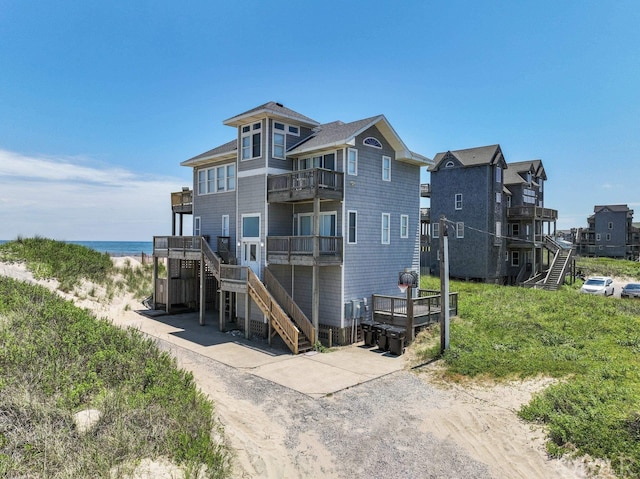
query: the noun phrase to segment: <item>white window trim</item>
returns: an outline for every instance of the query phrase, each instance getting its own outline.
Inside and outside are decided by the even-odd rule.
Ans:
[[[347,213],[347,244],[357,244],[358,221],[358,215],[356,210],[348,210]],[[349,240],[350,236],[350,224],[349,219],[350,221],[351,214],[353,214],[355,218],[354,238],[354,242]]]
[[[272,157],[275,159],[285,159],[286,155],[286,133],[287,132],[278,130],[277,132],[274,128],[274,130],[272,134]],[[283,138],[282,151],[283,151],[282,156],[277,156],[276,153],[276,146],[280,146],[281,145],[276,145],[276,141],[275,136],[280,134]]]
[[[198,196],[235,191],[236,187],[236,172],[235,163],[226,163],[228,164],[217,165],[201,169],[197,171]],[[224,176],[224,188],[219,190],[218,185],[219,179],[218,174],[218,169],[222,169]],[[229,182],[230,177],[229,172],[232,167],[234,171],[233,177],[234,181],[233,189],[230,187]],[[209,173],[213,171],[213,177],[211,181],[209,181]],[[204,175],[204,181],[200,182],[200,174]],[[213,186],[213,188],[210,192],[209,187],[210,182]]]
[[[222,215],[221,222],[221,236],[225,237],[229,237],[230,235],[230,219],[229,215]],[[225,222],[226,219],[226,224]]]
[[[365,145],[373,148],[382,149],[382,145],[380,141],[377,138],[373,137],[367,137],[363,139],[363,145]],[[369,141],[372,143],[367,143],[367,141]]]
[[[459,194],[455,194],[454,199],[454,206],[455,210],[462,210],[463,208],[463,197],[462,193],[457,193]],[[459,196],[459,201],[458,199]],[[459,203],[459,207],[458,205]]]
[[[432,238],[437,239],[435,238],[439,238],[439,223],[435,222],[437,223],[433,223],[432,228]]]
[[[601,235],[602,234],[598,233],[596,235],[596,241],[600,241],[601,239]]]
[[[347,165],[346,170],[347,168],[347,174],[353,176],[357,176],[358,174],[358,150],[353,148],[348,148],[347,151]],[[355,158],[353,163],[354,167],[354,171],[350,173],[350,164],[351,166],[350,155],[352,151],[354,154],[354,158]]]
[[[518,267],[516,266],[520,266],[520,264],[519,251],[512,251],[511,264],[511,266]]]
[[[449,161],[445,164],[445,168],[451,168],[455,166],[455,163],[454,162],[450,160],[451,161]]]
[[[381,244],[390,244],[391,222],[391,217],[390,213],[382,213],[381,218]],[[386,229],[385,227],[385,218],[387,222]]]
[[[193,228],[194,236],[201,236],[201,217],[197,215],[194,219]]]
[[[337,211],[324,211],[319,213],[320,218],[327,216],[334,216],[335,218],[335,222],[336,234],[337,236],[338,225],[337,220],[338,222],[338,218]],[[296,227],[297,227],[298,234],[299,236],[300,226],[300,222],[301,218],[306,217],[313,217],[313,213],[298,213],[296,219],[297,223]]]
[[[404,214],[400,216],[400,237],[403,238],[408,238],[409,234],[409,216]]]
[[[611,230],[613,229],[613,222],[608,222],[608,229]]]
[[[263,134],[262,121],[258,121],[247,125],[242,125],[240,128],[241,135],[240,148],[240,161],[247,161],[262,157],[262,151],[263,147],[262,143],[263,139]],[[253,136],[260,133],[260,151],[258,156],[253,156]],[[244,147],[243,142],[244,138],[249,138],[249,142],[248,149],[249,147],[250,156],[244,158]],[[245,127],[250,127],[246,133],[242,131]]]
[[[464,222],[456,222],[456,238],[464,238]]]
[[[261,217],[261,213],[248,213],[246,214],[242,214],[241,217],[240,227],[241,229],[240,233],[242,236],[242,240],[252,240],[250,239],[256,240],[261,238],[262,226]],[[254,236],[248,237],[244,236],[244,219],[247,217],[258,217],[259,223],[258,236]]]
[[[389,156],[383,155],[382,158],[382,180],[385,181],[390,182],[391,180],[391,157]],[[388,163],[388,168],[385,168],[385,163]],[[385,172],[388,172],[388,176],[386,178],[385,176]]]

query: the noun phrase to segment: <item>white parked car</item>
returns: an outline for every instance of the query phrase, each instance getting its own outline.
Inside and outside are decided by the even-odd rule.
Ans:
[[[608,277],[600,276],[596,276],[592,277],[589,277],[584,283],[580,289],[581,293],[609,296],[614,294],[614,289],[613,282],[612,278]]]

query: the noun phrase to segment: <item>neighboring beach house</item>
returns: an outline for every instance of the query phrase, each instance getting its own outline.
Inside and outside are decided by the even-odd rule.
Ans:
[[[633,225],[633,211],[625,204],[617,205],[595,205],[593,214],[587,218],[588,225],[587,229],[579,228],[576,235],[575,242],[577,253],[584,256],[623,258],[637,260],[640,252],[640,229]]]
[[[234,140],[180,163],[193,169],[192,211],[194,223],[194,237],[157,237],[154,241],[154,256],[170,258],[169,278],[195,278],[190,291],[198,291],[197,278],[208,277],[207,284],[189,301],[200,304],[202,319],[207,304],[214,300],[220,311],[220,327],[225,328],[225,321],[237,319],[237,327],[248,333],[272,336],[276,331],[295,353],[308,347],[317,339],[330,337],[333,345],[353,342],[357,320],[370,316],[369,300],[372,294],[397,295],[398,272],[419,269],[420,228],[420,168],[433,164],[428,158],[410,151],[384,116],[380,115],[348,123],[339,121],[323,124],[275,102],[270,102],[224,120],[223,124],[235,129]],[[177,293],[182,287],[169,280],[156,289],[157,302],[166,304],[167,311],[190,295]]]
[[[431,168],[430,198],[431,244],[431,270],[438,272],[440,226],[439,219],[442,215],[447,219],[450,277],[503,284],[517,284],[555,289],[563,282],[570,263],[571,250],[563,250],[553,239],[556,227],[557,211],[544,207],[544,183],[547,177],[541,160],[507,163],[499,144],[438,153]]]

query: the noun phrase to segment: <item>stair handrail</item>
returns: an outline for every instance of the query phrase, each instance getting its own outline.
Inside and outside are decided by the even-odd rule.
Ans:
[[[545,235],[544,238],[545,247],[549,250],[555,254],[559,250],[563,249],[561,245],[556,242],[550,235]]]
[[[570,260],[572,256],[572,250],[559,250],[554,257],[554,259],[545,279],[545,284],[547,284],[550,278],[551,274],[556,268],[556,262],[558,261],[558,267],[559,274],[554,284],[560,286],[564,279],[566,275],[566,270]],[[567,253],[563,259],[562,251],[566,251]],[[561,264],[559,261],[563,260]]]
[[[298,354],[298,342],[299,330],[283,309],[267,289],[264,284],[252,270],[251,268],[247,268],[247,280],[248,290],[251,295],[264,314],[268,316],[269,320],[274,326],[287,345],[294,354]]]
[[[201,250],[204,257],[207,261],[211,267],[213,275],[220,281],[220,267],[221,261],[217,254],[213,251],[208,243],[203,236],[201,238]]]
[[[280,305],[291,317],[293,321],[306,337],[311,344],[315,344],[316,338],[316,332],[312,323],[298,305],[291,297],[279,281],[275,277],[268,267],[264,269],[264,283],[269,291]]]

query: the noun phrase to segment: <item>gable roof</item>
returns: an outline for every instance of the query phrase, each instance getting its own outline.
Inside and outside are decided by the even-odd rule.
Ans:
[[[249,123],[253,121],[257,121],[265,117],[275,117],[285,121],[289,120],[301,125],[312,127],[319,125],[319,122],[314,120],[284,106],[280,103],[271,101],[249,110],[245,112],[225,120],[223,124],[236,127],[242,124]]]
[[[594,206],[594,214],[589,218],[593,218],[597,213],[602,212],[606,210],[613,212],[617,212],[626,213],[627,218],[633,218],[634,210],[628,208],[626,204],[620,205],[598,205]]]
[[[430,167],[430,171],[434,171],[439,169],[446,158],[455,158],[463,167],[486,165],[490,165],[500,163],[506,164],[499,144],[477,147],[472,148],[438,153],[434,158],[434,166]]]
[[[545,173],[544,167],[540,159],[533,160],[523,161],[518,162],[508,163],[508,168],[518,173],[522,173],[530,171],[534,177],[541,178],[544,180],[547,180],[546,171]]]
[[[432,163],[430,159],[409,150],[390,124],[383,114],[348,123],[337,121],[321,125],[315,128],[313,134],[288,150],[288,155],[297,156],[320,150],[348,146],[355,146],[355,138],[360,134],[375,125],[396,152],[396,160],[426,166]]]
[[[237,154],[237,140],[235,139],[205,152],[185,161],[181,162],[181,166],[186,166],[191,167],[200,165],[209,162],[221,159],[233,159]]]

